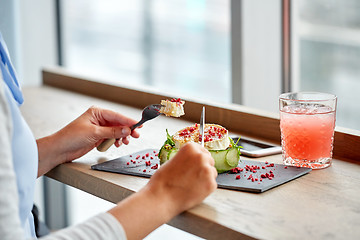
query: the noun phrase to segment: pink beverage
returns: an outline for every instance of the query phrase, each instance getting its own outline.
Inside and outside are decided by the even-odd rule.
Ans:
[[[315,169],[324,168],[330,166],[332,157],[333,141],[335,122],[335,107],[333,109],[332,105],[320,103],[318,99],[312,102],[308,99],[299,100],[297,99],[286,99],[286,101],[291,101],[284,104],[280,104],[280,124],[283,153],[283,160],[285,164],[303,167],[309,167]],[[335,105],[336,107],[336,98],[335,100]]]

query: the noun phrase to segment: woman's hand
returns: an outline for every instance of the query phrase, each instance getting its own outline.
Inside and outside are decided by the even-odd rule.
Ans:
[[[176,215],[187,209],[191,208],[199,203],[213,191],[217,188],[216,178],[217,176],[217,171],[214,165],[214,160],[211,155],[210,152],[196,143],[186,143],[172,159],[164,164],[160,168],[152,177],[148,185],[152,192],[164,197],[169,198],[166,202],[171,203],[169,207],[174,213]]]
[[[150,179],[149,183],[142,189],[121,202],[115,207],[108,212],[117,218],[124,228],[127,235],[128,239],[141,239],[161,225],[167,222],[180,213],[200,203],[211,193],[217,188],[216,178],[217,172],[214,166],[214,160],[209,152],[198,144],[194,143],[188,143],[181,148],[174,158],[162,165]]]
[[[118,147],[123,143],[128,145],[131,137],[138,138],[139,134],[136,130],[131,131],[129,127],[136,123],[136,121],[113,111],[92,107],[79,117],[62,129],[53,135],[43,138],[37,140],[39,155],[39,165],[38,176],[41,176],[59,164],[69,162],[82,156],[100,144],[104,139],[111,138],[120,139],[114,144]]]

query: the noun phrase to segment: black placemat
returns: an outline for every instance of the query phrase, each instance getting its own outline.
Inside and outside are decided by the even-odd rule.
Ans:
[[[269,162],[264,162],[245,160],[241,160],[237,169],[237,173],[228,172],[219,174],[216,180],[219,188],[223,188],[228,189],[260,193],[290,181],[303,175],[308,173],[312,170],[308,168],[301,168],[276,164]],[[147,149],[142,151],[141,151],[91,166],[92,169],[97,170],[125,174],[150,178],[159,166],[158,151],[154,149]]]

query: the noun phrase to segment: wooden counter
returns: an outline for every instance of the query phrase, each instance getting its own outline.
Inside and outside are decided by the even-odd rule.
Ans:
[[[168,224],[207,239],[360,239],[360,168],[358,158],[353,161],[333,160],[333,165],[327,169],[314,171],[300,178],[260,194],[237,191],[218,189],[206,199],[203,203],[176,217]],[[149,121],[141,130],[141,139],[132,139],[130,145],[121,147],[117,149],[113,147],[103,154],[94,150],[72,163],[62,165],[49,172],[47,176],[69,185],[77,188],[114,203],[118,202],[141,188],[149,181],[144,178],[90,170],[91,165],[112,159],[147,148],[160,148],[166,137],[165,128],[171,133],[194,122],[181,119],[168,118],[160,116],[157,120]],[[77,117],[92,105],[108,108],[122,113],[135,119],[139,119],[141,115],[141,108],[137,108],[47,86],[36,88],[24,88],[25,103],[22,109],[23,114],[33,131],[36,138],[53,133]],[[260,158],[256,160],[281,163],[281,155],[276,155],[271,157]],[[233,134],[243,135],[238,131],[232,131]],[[355,140],[357,135],[350,138]]]

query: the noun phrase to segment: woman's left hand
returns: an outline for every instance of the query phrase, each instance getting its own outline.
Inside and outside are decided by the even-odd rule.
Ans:
[[[131,131],[129,127],[138,122],[123,115],[110,110],[102,109],[95,107],[91,107],[79,117],[58,132],[50,136],[43,138],[37,140],[39,155],[39,169],[38,176],[41,176],[59,164],[69,162],[82,156],[100,144],[105,139],[111,138],[120,139],[114,143],[118,148],[122,143],[128,145],[131,137],[137,138],[141,135],[135,130]]]

